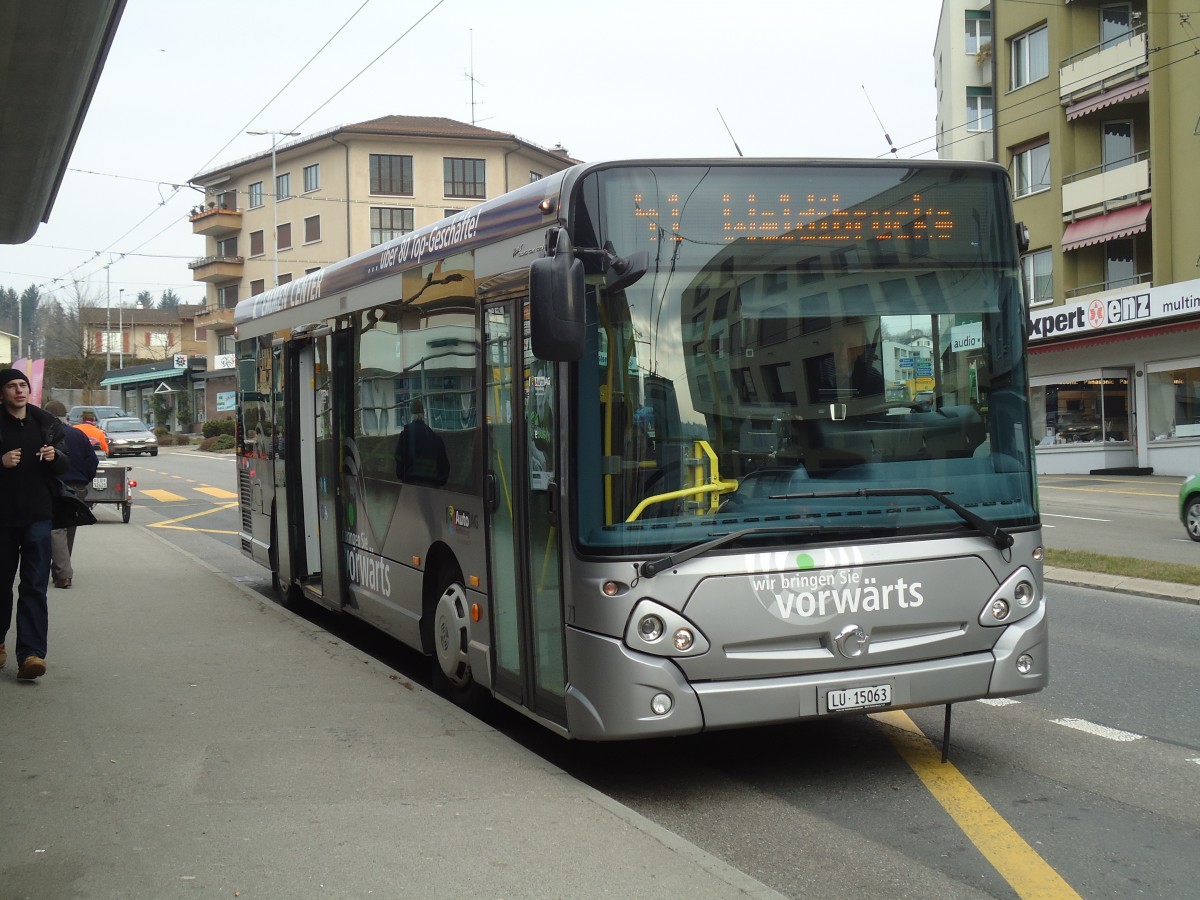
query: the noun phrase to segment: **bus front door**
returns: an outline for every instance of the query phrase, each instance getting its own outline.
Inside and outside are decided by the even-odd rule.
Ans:
[[[487,481],[487,520],[490,595],[492,612],[493,682],[496,692],[550,720],[565,724],[565,675],[559,533],[555,516],[557,503],[556,466],[555,365],[533,358],[528,335],[527,299],[492,304],[484,309]]]

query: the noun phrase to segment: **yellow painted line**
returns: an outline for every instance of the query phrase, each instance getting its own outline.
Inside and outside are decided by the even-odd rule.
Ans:
[[[885,731],[890,741],[935,798],[989,862],[1023,900],[1061,900],[1080,897],[1071,887],[997,812],[951,763],[942,763],[940,752],[904,711],[890,711],[870,715],[889,727]]]
[[[177,518],[150,524],[146,527],[161,528],[219,534],[238,534],[239,532],[226,530],[197,528],[189,526],[182,526],[178,524],[193,519],[236,507],[237,503],[229,503]]]
[[[206,486],[198,486],[195,490],[218,499],[236,499],[238,495],[236,493],[216,487]]]
[[[1159,497],[1177,497],[1178,491],[1170,493],[1163,493],[1141,490],[1119,490],[1108,488],[1101,488],[1075,487],[1043,484],[1038,486],[1044,490],[1057,490],[1125,495],[1135,495]]]
[[[180,495],[165,490],[155,489],[138,489],[139,496],[147,496],[153,499],[165,502],[184,501],[186,498]]]

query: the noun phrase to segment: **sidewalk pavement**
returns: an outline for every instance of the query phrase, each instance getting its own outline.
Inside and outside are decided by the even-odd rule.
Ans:
[[[232,581],[139,525],[123,525],[106,520],[80,531],[76,543],[74,588],[52,591],[47,675],[35,683],[16,682],[14,659],[0,673],[0,756],[6,819],[0,846],[0,897],[42,900],[193,897],[288,898],[665,898],[780,897],[761,883],[584,784],[373,659]]]
[[[1094,588],[1200,605],[1200,586],[1157,581],[1095,572],[1088,572],[1057,567],[1045,566],[1043,575],[1046,582]]]

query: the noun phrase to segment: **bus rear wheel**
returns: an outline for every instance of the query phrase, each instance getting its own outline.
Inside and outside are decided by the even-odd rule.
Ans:
[[[474,680],[468,653],[469,633],[469,603],[465,588],[459,581],[451,580],[442,589],[433,607],[432,624],[432,679],[434,688],[463,708],[476,709],[486,695]]]

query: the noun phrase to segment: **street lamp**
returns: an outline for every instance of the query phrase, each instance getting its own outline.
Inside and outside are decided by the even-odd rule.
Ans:
[[[248,130],[246,134],[259,136],[272,135],[271,158],[273,210],[274,254],[274,285],[278,287],[278,223],[277,219],[278,187],[276,167],[276,151],[279,138],[285,136],[298,136],[300,132],[285,132],[273,130]]]
[[[111,262],[105,266],[106,278],[106,323],[105,340],[106,360],[105,364],[107,380],[107,374],[111,369],[111,287],[110,278]],[[106,403],[111,406],[111,383],[106,388]]]

